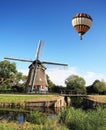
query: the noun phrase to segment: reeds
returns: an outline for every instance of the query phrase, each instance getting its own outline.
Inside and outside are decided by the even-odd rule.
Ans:
[[[84,111],[80,109],[76,109],[72,108],[70,109],[66,109],[66,110],[61,112],[61,122],[65,124],[70,130],[106,130],[106,109],[100,109],[88,112]]]

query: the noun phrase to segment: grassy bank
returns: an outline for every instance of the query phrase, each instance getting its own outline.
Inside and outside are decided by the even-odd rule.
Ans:
[[[106,103],[106,95],[89,95],[88,98],[89,99],[97,102]]]
[[[34,104],[29,103],[32,102],[45,102],[45,103],[50,101],[54,101],[60,98],[62,96],[52,95],[34,95],[28,94],[30,95],[25,94],[27,95],[15,94],[0,94],[0,107],[3,108],[25,108],[25,107],[33,105]]]
[[[59,96],[49,95],[25,95],[17,94],[19,95],[15,94],[0,94],[0,102],[5,102],[12,103],[10,102],[16,103],[21,102],[19,103],[24,103],[26,101],[34,101],[32,100],[39,101],[45,101],[54,100],[59,98]]]

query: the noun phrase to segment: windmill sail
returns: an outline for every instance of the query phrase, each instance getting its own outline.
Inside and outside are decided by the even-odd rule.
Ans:
[[[36,53],[36,60],[38,60],[40,55],[41,48],[42,44],[42,41],[40,39],[39,41]]]
[[[65,64],[53,62],[49,62],[43,61],[42,64],[46,64],[57,65],[64,66],[68,66],[68,64]]]
[[[34,62],[32,60],[22,59],[9,57],[4,57],[4,59],[11,60],[19,61],[26,62]]]

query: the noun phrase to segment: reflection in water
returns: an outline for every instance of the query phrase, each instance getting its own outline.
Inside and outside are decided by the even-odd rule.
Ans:
[[[7,122],[14,121],[17,123],[21,124],[25,122],[25,120],[27,120],[31,111],[37,111],[45,113],[49,118],[60,117],[58,116],[61,110],[65,108],[60,107],[62,108],[58,107],[59,108],[53,108],[39,107],[26,107],[23,109],[19,108],[21,109],[17,108],[16,109],[13,107],[9,108],[1,108],[0,111],[0,121],[5,120],[9,121]]]
[[[21,124],[24,122],[28,114],[28,112],[23,112],[17,111],[7,110],[9,109],[5,110],[1,109],[3,110],[0,110],[0,121],[7,120],[8,122],[13,121],[14,121]]]
[[[57,115],[60,111],[62,108],[53,108],[39,107],[27,107],[26,110],[31,111],[38,111],[48,114],[46,115],[52,114],[56,114]]]
[[[17,123],[22,124],[26,121],[24,120],[27,120],[31,111],[37,111],[45,113],[49,118],[53,118],[57,116],[58,118],[58,115],[62,108],[55,108],[57,109],[51,108],[37,107],[33,108],[28,108],[27,110],[23,110],[11,109],[2,109],[4,108],[0,109],[0,121],[7,120],[8,122],[13,121]]]
[[[21,113],[18,118],[18,122],[19,124],[23,124],[25,121],[25,117],[23,113]]]

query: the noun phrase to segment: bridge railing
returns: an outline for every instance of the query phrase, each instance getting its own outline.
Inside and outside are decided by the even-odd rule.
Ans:
[[[61,93],[59,94],[63,94],[74,95],[79,95],[79,94],[83,95],[87,95],[87,93],[85,92],[81,92],[83,91],[79,92],[81,91],[77,92],[72,90],[64,90],[59,92]]]

